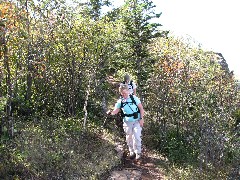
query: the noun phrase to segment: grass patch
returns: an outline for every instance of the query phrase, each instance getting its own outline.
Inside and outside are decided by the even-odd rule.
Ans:
[[[94,132],[93,129],[83,131],[81,127],[79,119],[57,119],[49,118],[47,119],[39,119],[34,122],[28,122],[21,128],[19,136],[13,140],[8,142],[5,147],[1,147],[1,153],[0,176],[1,179],[78,179],[98,179],[103,173],[116,166],[121,162],[117,156],[113,146],[107,139],[103,139],[99,136],[99,132]]]

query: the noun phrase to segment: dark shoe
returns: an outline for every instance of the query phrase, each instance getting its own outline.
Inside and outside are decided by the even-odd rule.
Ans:
[[[135,159],[136,155],[134,152],[131,152],[129,156],[129,157],[131,160]]]
[[[139,153],[140,154],[136,154],[136,160],[139,160],[141,158],[141,154]]]

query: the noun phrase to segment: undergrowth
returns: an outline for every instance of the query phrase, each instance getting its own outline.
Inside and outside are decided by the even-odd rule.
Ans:
[[[79,119],[66,119],[60,118],[56,119],[52,118],[45,118],[43,119],[37,119],[33,122],[25,122],[23,127],[23,123],[19,123],[19,135],[10,141],[10,139],[2,145],[2,141],[0,148],[1,153],[0,158],[0,179],[99,179],[103,173],[116,166],[120,163],[113,146],[107,138],[101,138],[99,130],[94,128],[83,130]]]

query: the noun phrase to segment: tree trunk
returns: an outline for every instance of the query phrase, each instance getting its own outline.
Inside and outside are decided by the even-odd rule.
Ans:
[[[92,77],[90,75],[89,82],[87,88],[85,101],[83,110],[85,115],[84,116],[83,128],[86,129],[87,116],[88,114],[87,109],[88,101],[90,93],[90,90]]]
[[[7,95],[6,113],[5,121],[4,119],[3,118],[2,124],[6,124],[4,123],[6,122],[7,127],[9,136],[12,137],[14,134],[13,128],[14,126],[12,116],[11,118],[12,112],[12,85],[11,74],[11,70],[9,62],[8,51],[7,42],[4,35],[3,42],[3,51],[4,67],[6,71],[6,85],[7,91],[6,89]]]

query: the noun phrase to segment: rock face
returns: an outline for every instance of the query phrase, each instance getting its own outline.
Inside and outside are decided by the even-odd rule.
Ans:
[[[225,59],[221,53],[214,53],[216,54],[217,62],[221,65],[222,69],[229,73],[230,73],[228,66],[228,65]]]
[[[240,78],[237,77],[235,80],[235,82],[239,91],[240,91]]]
[[[220,64],[223,70],[227,73],[231,75],[234,75],[234,72],[229,70],[228,65],[225,59],[221,53],[214,53],[216,54],[216,58],[215,61]],[[235,75],[235,82],[237,86],[238,90],[240,90],[240,77],[236,77]]]
[[[240,77],[237,77],[234,73],[234,72],[229,70],[228,64],[226,60],[223,56],[222,53],[214,52],[210,51],[206,51],[208,52],[205,52],[205,56],[206,54],[209,58],[210,56],[210,62],[211,64],[215,64],[215,63],[220,65],[222,70],[225,72],[226,77],[230,77],[232,78],[233,76],[236,81],[236,83],[239,87],[240,86],[239,83]]]
[[[205,53],[211,57],[211,63],[218,63],[226,73],[230,74],[230,71],[226,60],[223,56],[222,53],[220,53],[209,51],[211,52],[207,52]]]

